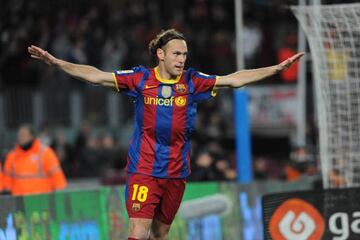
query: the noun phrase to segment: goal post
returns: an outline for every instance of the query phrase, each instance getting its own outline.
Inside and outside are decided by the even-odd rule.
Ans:
[[[290,8],[298,20],[306,35],[310,48],[313,65],[313,75],[316,82],[316,100],[318,116],[319,140],[321,168],[324,188],[354,187],[360,185],[360,3],[350,4],[318,5],[312,6],[294,6]]]

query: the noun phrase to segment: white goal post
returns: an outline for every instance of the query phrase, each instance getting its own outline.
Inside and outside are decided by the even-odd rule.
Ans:
[[[313,75],[316,82],[316,101],[318,113],[319,141],[321,166],[324,188],[335,188],[360,186],[360,4],[319,5],[313,6],[292,6],[292,10],[306,34],[310,48],[313,65]]]

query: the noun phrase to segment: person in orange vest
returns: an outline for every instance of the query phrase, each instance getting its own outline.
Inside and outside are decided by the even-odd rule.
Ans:
[[[0,193],[3,192],[3,176],[2,171],[1,160],[0,162]]]
[[[13,196],[21,195],[36,194],[49,193],[53,191],[65,188],[67,184],[65,176],[61,168],[59,160],[53,150],[49,147],[42,144],[40,140],[35,137],[35,133],[30,124],[25,124],[19,127],[17,135],[17,143],[14,149],[9,152],[5,161],[3,179],[5,190],[9,191]]]

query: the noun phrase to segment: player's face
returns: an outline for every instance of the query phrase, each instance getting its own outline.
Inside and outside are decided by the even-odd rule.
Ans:
[[[178,39],[174,39],[170,41],[164,46],[164,51],[163,62],[166,70],[172,78],[173,77],[178,76],[182,74],[187,56],[188,51],[187,50],[187,46],[185,41],[183,40]]]

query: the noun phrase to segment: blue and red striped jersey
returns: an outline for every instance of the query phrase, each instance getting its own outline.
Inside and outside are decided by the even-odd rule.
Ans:
[[[216,75],[207,75],[192,69],[183,72],[177,79],[171,80],[166,80],[161,78],[158,73],[157,68],[149,69],[142,66],[138,66],[131,69],[133,70],[117,71],[113,72],[117,90],[125,94],[134,98],[135,110],[135,121],[133,134],[129,146],[127,164],[127,172],[132,173],[139,173],[162,178],[186,178],[190,173],[190,136],[194,129],[197,106],[199,101],[208,99],[216,95],[214,88],[216,80]]]

